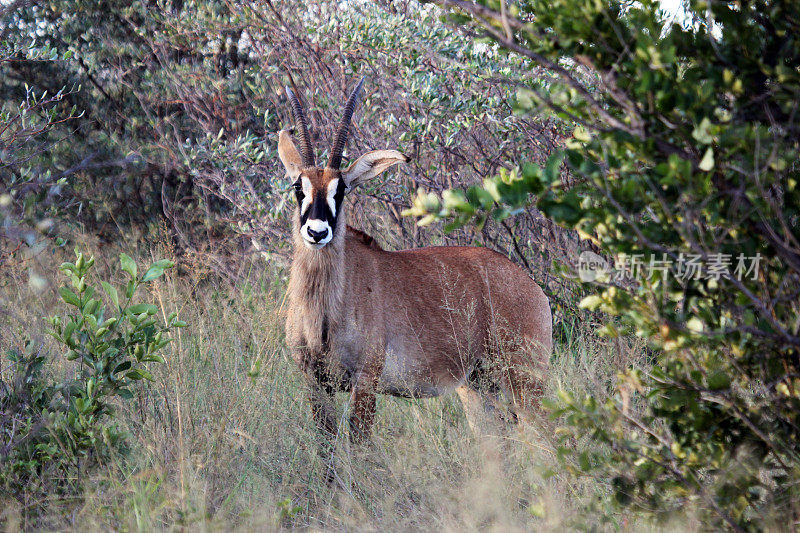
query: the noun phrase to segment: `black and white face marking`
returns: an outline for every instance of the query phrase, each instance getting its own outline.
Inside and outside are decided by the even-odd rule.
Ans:
[[[337,216],[340,212],[345,192],[345,184],[341,178],[334,178],[327,185],[326,189],[314,187],[307,176],[301,176],[294,184],[295,192],[300,212],[300,234],[305,245],[313,249],[320,249],[331,241],[336,227]]]

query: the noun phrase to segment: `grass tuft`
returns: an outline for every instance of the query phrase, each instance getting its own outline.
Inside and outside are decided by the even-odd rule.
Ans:
[[[2,520],[7,528],[24,527],[133,530],[205,529],[210,530],[273,530],[285,528],[317,528],[329,530],[541,530],[630,528],[627,518],[608,507],[607,486],[595,480],[569,477],[560,470],[555,451],[552,420],[478,437],[471,433],[457,395],[421,401],[379,397],[374,436],[368,445],[355,448],[343,442],[336,451],[343,487],[331,488],[324,483],[325,464],[317,451],[318,437],[308,409],[305,386],[285,346],[280,313],[285,273],[256,260],[243,270],[258,273],[235,285],[169,273],[155,282],[149,300],[165,312],[179,310],[179,319],[189,323],[164,350],[165,364],[151,367],[155,379],[138,389],[134,399],[117,405],[117,418],[129,433],[130,452],[87,476],[81,499],[53,501],[33,525],[25,523],[24,497],[5,496]],[[621,366],[637,363],[641,347],[601,342],[589,332],[571,330],[568,344],[557,346],[548,377],[546,394],[553,398],[558,388],[606,394]],[[0,304],[16,311],[12,327],[3,334],[0,348],[4,352],[43,327],[40,317],[52,312],[57,300],[53,290],[36,294],[24,282],[24,264],[9,267],[0,281]],[[67,377],[73,370],[51,351],[51,373]],[[116,276],[113,262],[97,261],[101,276]],[[142,263],[169,253],[163,247],[156,253],[141,254]],[[339,413],[344,411],[347,395],[338,395]],[[586,448],[590,441],[572,443]],[[47,349],[56,349],[41,337]]]

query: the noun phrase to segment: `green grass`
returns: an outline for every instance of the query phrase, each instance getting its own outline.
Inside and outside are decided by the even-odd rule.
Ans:
[[[317,451],[318,436],[310,417],[304,384],[285,346],[280,311],[284,273],[256,258],[240,269],[251,274],[236,284],[198,280],[192,272],[172,273],[156,283],[149,299],[167,314],[174,309],[188,325],[165,350],[166,365],[151,365],[154,381],[142,385],[131,402],[121,402],[116,415],[130,434],[128,454],[89,473],[82,482],[83,493],[79,499],[52,501],[43,506],[20,495],[4,497],[1,522],[9,529],[20,527],[86,530],[270,530],[284,528],[318,528],[328,530],[495,530],[632,529],[629,518],[610,507],[606,484],[593,479],[572,477],[563,472],[554,454],[553,422],[542,422],[478,437],[471,433],[456,395],[418,401],[380,397],[372,442],[356,449],[343,440],[337,450],[337,465],[344,486],[330,487],[322,481],[326,466]],[[58,254],[38,256],[36,268],[49,274],[50,287],[37,294],[26,284],[30,260],[10,264],[0,281],[0,306],[15,310],[11,328],[3,333],[0,349],[4,352],[32,334],[50,351],[54,376],[67,377],[72,370],[52,343],[41,336],[46,327],[41,317],[59,309],[56,298]],[[547,385],[548,397],[558,389],[607,393],[620,366],[636,363],[640,349],[626,344],[601,342],[586,331],[572,329],[567,346],[556,346]],[[119,280],[113,253],[96,254],[101,275]],[[141,253],[141,264],[151,260],[157,254]],[[336,397],[342,414],[348,397]],[[24,509],[38,509],[35,523]],[[583,440],[569,446],[592,446]]]

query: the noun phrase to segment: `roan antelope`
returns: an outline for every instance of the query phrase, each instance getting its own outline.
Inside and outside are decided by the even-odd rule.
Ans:
[[[329,437],[337,434],[334,394],[338,390],[351,392],[350,437],[356,441],[368,436],[374,417],[377,393],[408,397],[434,397],[457,389],[469,416],[474,406],[484,408],[500,391],[511,401],[513,413],[526,414],[536,407],[552,347],[552,319],[548,300],[539,286],[520,268],[501,254],[479,247],[434,247],[397,251],[383,251],[370,236],[346,225],[345,195],[358,185],[409,159],[396,150],[375,150],[361,156],[344,170],[339,169],[353,112],[364,78],[350,94],[326,167],[317,168],[301,103],[287,86],[300,147],[299,152],[286,129],[279,133],[278,154],[293,185],[297,201],[293,227],[294,253],[288,290],[287,340],[292,353],[311,386],[311,409],[318,428]]]

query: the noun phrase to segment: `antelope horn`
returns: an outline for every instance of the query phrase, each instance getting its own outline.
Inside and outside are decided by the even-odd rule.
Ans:
[[[286,86],[285,90],[291,104],[293,116],[299,133],[300,147],[301,154],[304,167],[315,167],[314,153],[311,144],[306,120],[303,111],[302,105],[294,92],[290,87]]]
[[[362,77],[351,93],[346,104],[340,126],[337,132],[328,163],[327,167],[338,170],[341,164],[342,154],[346,143],[352,116],[355,109],[359,93],[366,77]]]

